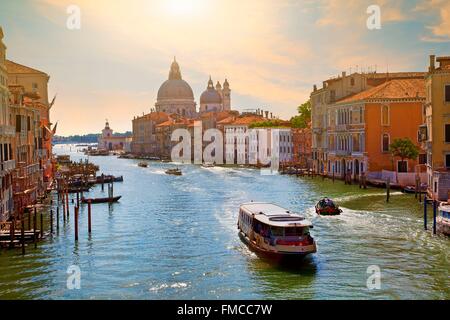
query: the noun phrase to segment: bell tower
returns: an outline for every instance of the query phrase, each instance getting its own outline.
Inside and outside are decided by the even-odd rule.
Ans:
[[[223,103],[223,109],[224,111],[228,111],[231,110],[231,92],[229,84],[226,78],[225,81],[223,85],[222,95]]]

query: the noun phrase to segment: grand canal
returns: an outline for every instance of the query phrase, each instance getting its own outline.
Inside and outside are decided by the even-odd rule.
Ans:
[[[394,192],[390,203],[386,205],[383,190],[375,189],[361,190],[356,186],[345,186],[343,182],[285,176],[262,176],[257,170],[229,168],[204,168],[192,165],[182,165],[184,175],[179,177],[165,175],[163,169],[174,165],[154,162],[147,168],[139,168],[135,160],[118,159],[112,156],[89,159],[100,165],[102,172],[124,176],[124,182],[114,184],[114,192],[123,196],[120,202],[111,206],[101,204],[93,206],[93,232],[90,237],[87,232],[87,207],[80,208],[80,232],[78,244],[74,240],[73,210],[69,221],[64,224],[60,216],[60,229],[34,249],[30,245],[24,258],[19,251],[0,251],[0,299],[262,299],[334,299],[339,298],[374,299],[450,299],[449,261],[450,239],[423,232],[422,208],[412,196]],[[251,200],[273,202],[308,215],[315,225],[312,234],[318,242],[318,252],[296,266],[279,266],[259,259],[240,242],[236,228],[237,211],[240,203]],[[345,212],[339,217],[317,217],[313,211],[314,203],[325,194],[339,201]],[[81,269],[81,289],[68,290],[67,285],[67,268],[75,264]],[[366,285],[368,276],[367,267],[377,265],[381,270],[381,290],[369,290]],[[69,151],[68,146],[55,146],[55,152],[70,154],[75,161],[84,156],[73,147]],[[101,187],[97,185],[90,194],[102,195]]]

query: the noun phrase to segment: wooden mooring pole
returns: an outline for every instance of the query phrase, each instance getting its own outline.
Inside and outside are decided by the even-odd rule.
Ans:
[[[91,233],[91,201],[89,198],[88,203],[88,232]]]
[[[425,194],[424,199],[424,230],[427,230],[427,198]]]
[[[437,202],[435,199],[433,202],[433,234],[436,234],[436,224],[437,208]]]
[[[51,209],[50,212],[50,232],[52,236],[53,234],[53,209]]]
[[[74,210],[75,211],[74,215],[74,219],[75,223],[74,221],[75,231],[75,241],[78,241],[78,207],[75,207]]]
[[[390,198],[390,177],[387,178],[386,187],[386,202],[389,202]]]
[[[23,218],[22,217],[21,224],[21,241],[22,255],[25,255],[25,222]]]
[[[59,231],[59,204],[56,208],[56,223],[57,231]]]
[[[34,247],[37,248],[37,239],[36,235],[37,223],[37,212],[36,207],[34,207],[33,222],[33,237]]]
[[[40,215],[40,239],[44,238],[43,237],[44,228],[43,227],[43,214],[41,210]]]
[[[66,193],[66,206],[67,218],[68,220],[70,215],[69,204],[69,195],[67,191]]]
[[[10,247],[13,248],[14,246],[15,230],[15,220],[13,220],[15,219],[11,220],[10,229]]]

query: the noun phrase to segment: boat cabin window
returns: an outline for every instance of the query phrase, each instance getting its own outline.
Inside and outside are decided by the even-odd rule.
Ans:
[[[273,226],[269,229],[271,229],[271,235],[277,237],[285,236],[284,235],[284,228],[280,227],[273,227]]]
[[[307,227],[287,227],[289,228],[285,228],[285,235],[286,237],[291,236],[299,236],[308,235],[309,233],[309,228]]]

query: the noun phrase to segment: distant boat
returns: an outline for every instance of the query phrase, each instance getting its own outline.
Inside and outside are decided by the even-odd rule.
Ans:
[[[329,216],[334,215],[338,215],[343,212],[342,211],[337,204],[335,204],[332,200],[328,198],[325,198],[321,200],[316,204],[315,209],[317,214],[325,216],[325,215]]]
[[[202,167],[207,168],[215,167],[216,166],[212,163],[204,163],[203,162]]]
[[[177,168],[175,169],[169,169],[164,172],[167,174],[172,175],[176,175],[181,176],[182,174],[181,170]]]
[[[148,163],[146,162],[142,162],[144,161],[138,163],[139,168],[140,167],[147,168],[148,167]]]
[[[95,203],[109,203],[118,202],[121,198],[121,196],[117,196],[115,197],[97,198],[92,198],[86,199],[88,198],[83,198],[81,199],[82,203],[90,203],[88,202]]]

